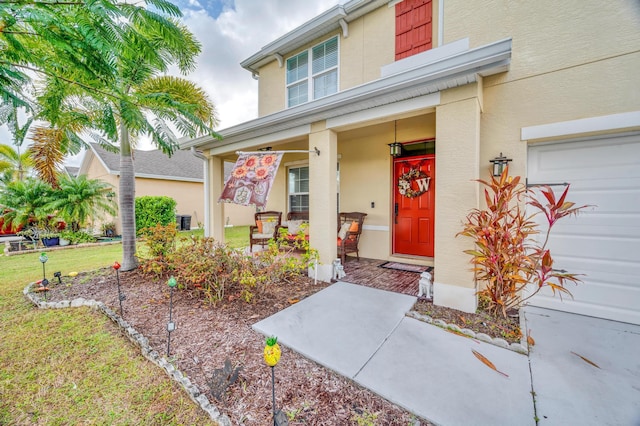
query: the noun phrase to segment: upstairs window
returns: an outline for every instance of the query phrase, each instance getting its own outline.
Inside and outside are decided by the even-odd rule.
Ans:
[[[399,60],[430,49],[432,48],[432,0],[404,0],[395,6],[396,22],[395,55],[395,59]]]
[[[286,60],[287,107],[290,107],[304,103],[312,99],[318,99],[337,92],[338,86],[338,38],[337,36]],[[311,70],[308,66],[311,61]]]

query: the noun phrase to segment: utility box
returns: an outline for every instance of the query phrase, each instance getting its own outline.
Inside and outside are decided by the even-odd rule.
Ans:
[[[183,216],[179,215],[176,215],[176,228],[178,231],[183,230],[182,223]]]
[[[189,215],[184,215],[182,216],[181,217],[181,230],[190,230],[191,228],[191,216]]]

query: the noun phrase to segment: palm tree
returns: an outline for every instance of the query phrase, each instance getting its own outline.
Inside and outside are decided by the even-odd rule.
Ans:
[[[48,205],[52,200],[52,187],[45,182],[32,178],[28,178],[23,181],[15,181],[10,183],[0,191],[0,211],[2,214],[5,229],[33,226],[47,226],[51,211]]]
[[[31,158],[31,151],[28,149],[21,153],[19,145],[16,149],[8,145],[4,145],[0,144],[0,182],[5,185],[10,182],[18,180],[21,181],[27,176],[33,166],[33,162]]]
[[[48,76],[38,99],[42,109],[41,116],[53,125],[45,132],[53,137],[43,137],[44,145],[59,150],[67,136],[74,133],[64,123],[71,123],[98,130],[97,141],[107,148],[112,148],[110,141],[118,140],[120,155],[119,205],[122,228],[123,253],[122,271],[133,270],[137,265],[135,239],[135,186],[134,165],[132,159],[132,141],[143,136],[149,137],[156,146],[170,156],[178,147],[177,138],[169,124],[174,125],[181,134],[193,137],[207,133],[217,137],[212,128],[217,122],[214,107],[205,92],[193,83],[182,78],[163,75],[174,64],[183,74],[193,69],[200,46],[189,31],[170,17],[166,17],[161,14],[146,11],[136,16],[136,20],[122,30],[123,40],[115,62],[116,80],[108,85],[95,85],[96,90],[90,91],[62,80]],[[68,120],[69,115],[77,121]],[[177,11],[167,9],[171,14]]]
[[[187,80],[161,75],[174,65],[184,74],[193,69],[200,46],[191,33],[173,18],[181,16],[180,8],[165,0],[144,0],[135,4],[113,0],[58,2],[40,2],[32,0],[16,0],[0,4],[0,42],[7,46],[0,61],[0,103],[27,104],[30,99],[21,88],[30,80],[25,72],[34,71],[44,78],[39,86],[42,90],[37,100],[37,118],[47,121],[50,125],[36,130],[38,168],[46,171],[49,182],[55,178],[54,165],[60,158],[58,153],[66,153],[83,145],[79,132],[89,129],[98,130],[91,136],[104,147],[114,149],[112,142],[119,141],[121,158],[120,195],[120,211],[123,227],[123,254],[122,271],[134,269],[137,264],[135,256],[135,217],[134,207],[135,185],[131,141],[146,134],[161,150],[169,155],[178,147],[177,138],[169,126],[171,122],[181,134],[193,137],[208,133],[217,137],[212,129],[216,122],[214,107],[201,89]]]
[[[114,215],[116,211],[115,201],[111,200],[112,187],[108,184],[99,180],[89,179],[86,176],[82,175],[77,177],[62,176],[59,180],[59,188],[53,192],[53,199],[46,207],[55,212],[70,225],[73,231],[77,231],[86,224],[89,218],[98,217],[103,213]]]

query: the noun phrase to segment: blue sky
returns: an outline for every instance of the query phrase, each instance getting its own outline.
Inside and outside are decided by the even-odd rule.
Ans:
[[[181,0],[177,3],[182,10],[204,10],[212,18],[216,20],[223,10],[235,11],[235,0]]]

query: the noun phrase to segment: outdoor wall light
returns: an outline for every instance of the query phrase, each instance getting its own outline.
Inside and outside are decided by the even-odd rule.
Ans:
[[[402,144],[398,142],[394,142],[390,144],[387,145],[390,147],[390,155],[395,158],[401,156],[402,154]]]
[[[493,176],[497,177],[501,175],[504,169],[512,159],[503,156],[502,152],[501,151],[500,156],[494,158],[494,159],[490,160],[490,163],[492,163],[492,172]]]
[[[401,156],[402,154],[403,147],[401,143],[397,142],[397,121],[394,121],[394,142],[387,145],[390,147],[390,155],[395,158]]]

